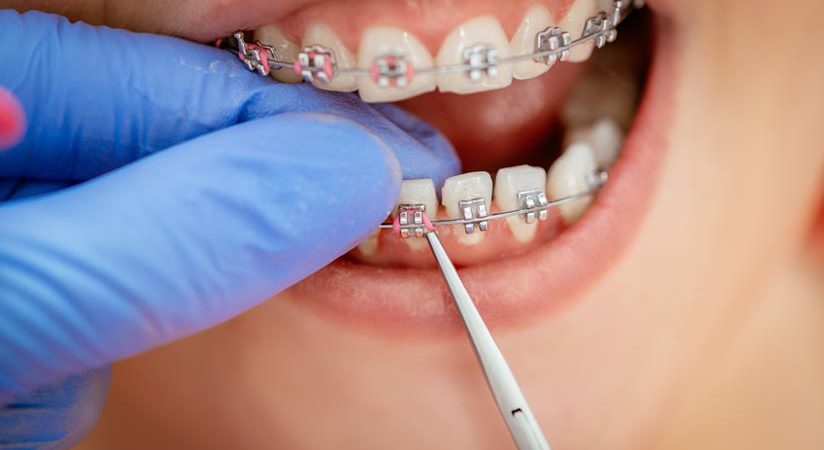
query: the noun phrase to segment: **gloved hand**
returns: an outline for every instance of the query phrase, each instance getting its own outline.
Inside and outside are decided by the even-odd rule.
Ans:
[[[388,215],[396,198],[401,177],[445,179],[459,169],[450,144],[425,124],[389,107],[371,108],[353,96],[319,91],[305,85],[282,85],[248,71],[228,52],[171,38],[68,23],[58,16],[0,10],[0,84],[20,99],[27,127],[21,141],[0,152],[0,238],[0,448],[67,447],[78,440],[95,420],[106,392],[107,364],[222,322],[259,303],[319,269],[354,246]]]

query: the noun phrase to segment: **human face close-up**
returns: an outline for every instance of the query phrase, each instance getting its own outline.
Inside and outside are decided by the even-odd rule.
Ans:
[[[551,201],[591,187],[593,169],[609,174],[599,192],[549,210],[548,217],[528,224],[520,216],[490,222],[487,232],[452,225],[439,230],[442,241],[508,362],[552,449],[819,448],[824,444],[824,335],[821,219],[824,202],[824,60],[823,1],[650,0],[619,25],[617,40],[600,49],[576,47],[568,60],[549,63],[527,59],[472,81],[463,74],[411,73],[405,87],[381,87],[374,76],[340,76],[318,89],[355,92],[367,103],[394,102],[439,129],[454,146],[466,175],[444,182],[405,184],[400,203],[422,203],[434,221],[459,218],[461,195],[485,198],[493,213],[520,208],[517,185],[537,179]],[[514,448],[425,239],[404,240],[384,229],[336,261],[258,307],[212,329],[116,364],[101,421],[80,449],[318,449],[491,449]],[[533,52],[536,34],[553,25],[580,35],[585,20],[613,2],[593,0],[285,0],[90,1],[68,3],[0,1],[0,6],[48,11],[96,24],[181,37],[209,44],[239,29],[292,60],[304,45],[318,44],[334,48],[339,68],[367,68],[385,52],[402,50],[416,68],[459,63],[465,49],[480,42],[496,46],[499,58]],[[286,68],[272,71],[273,82],[302,82]],[[525,164],[542,169],[500,170]]]

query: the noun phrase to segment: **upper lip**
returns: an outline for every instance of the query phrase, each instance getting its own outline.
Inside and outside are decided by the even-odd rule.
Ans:
[[[321,21],[336,30],[349,49],[357,49],[362,31],[378,21],[382,26],[401,27],[409,31],[422,41],[431,52],[436,53],[445,36],[468,18],[491,14],[499,18],[508,30],[514,30],[530,5],[535,4],[534,0],[511,0],[507,1],[506,16],[499,14],[502,5],[496,0],[452,0],[449,6],[426,0],[414,2],[392,2],[357,0],[338,1],[340,0],[277,2],[256,0],[248,4],[236,1],[226,2],[212,2],[203,15],[198,17],[200,24],[194,24],[186,29],[188,35],[207,42],[219,36],[229,35],[238,28],[253,29],[276,22],[292,35],[301,36],[305,28],[310,22]],[[556,17],[561,18],[574,0],[551,0],[540,2]],[[366,14],[353,14],[354,11],[366,11]]]
[[[622,156],[611,170],[610,180],[582,219],[552,241],[542,244],[525,254],[460,269],[460,274],[480,310],[491,324],[511,323],[562,309],[594,283],[620,258],[640,226],[657,183],[657,177],[666,146],[660,130],[668,126],[665,111],[669,110],[672,99],[670,87],[673,78],[669,52],[660,50],[668,44],[662,34],[658,36],[646,91],[639,111],[625,143]],[[460,324],[440,273],[434,269],[376,267],[339,260],[293,288],[304,306],[365,326],[390,329],[396,334],[402,324],[407,331],[457,330]]]

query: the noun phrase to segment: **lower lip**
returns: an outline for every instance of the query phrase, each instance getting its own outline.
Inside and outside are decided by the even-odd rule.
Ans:
[[[490,325],[515,325],[557,313],[575,302],[618,261],[637,232],[649,208],[666,149],[666,136],[673,97],[674,72],[673,50],[664,36],[658,36],[646,92],[633,127],[626,140],[621,158],[610,171],[610,179],[582,219],[556,238],[520,256],[460,269],[460,275],[482,314]],[[322,316],[356,326],[397,333],[455,333],[463,328],[440,272],[436,270],[376,267],[340,259],[292,288],[296,303]]]

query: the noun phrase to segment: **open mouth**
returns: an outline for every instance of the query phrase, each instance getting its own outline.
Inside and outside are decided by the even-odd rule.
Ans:
[[[302,82],[300,72],[322,90],[355,91],[367,102],[394,102],[438,128],[454,144],[465,171],[437,186],[433,180],[405,180],[402,186],[398,206],[420,205],[433,220],[454,219],[519,209],[600,188],[600,192],[549,209],[545,215],[515,215],[505,219],[439,227],[438,233],[480,310],[490,323],[509,323],[558,311],[594,283],[616,262],[640,225],[655,185],[663,148],[671,78],[664,33],[651,33],[653,15],[646,10],[635,13],[621,25],[619,40],[602,48],[594,42],[572,48],[563,57],[527,58],[508,64],[488,64],[541,49],[537,36],[550,30],[569,30],[573,40],[586,33],[589,19],[621,2],[592,0],[533,2],[466,1],[466,5],[350,0],[311,3],[275,24],[258,28],[253,36],[281,59],[299,61],[294,70],[271,70],[272,77],[284,82]],[[393,230],[380,229],[350,253],[292,288],[305,306],[347,321],[391,330],[457,330],[460,321],[424,238],[403,239]],[[427,68],[464,66],[461,73]],[[334,69],[330,69],[327,50],[334,54]],[[601,187],[606,172],[610,180]]]

